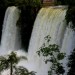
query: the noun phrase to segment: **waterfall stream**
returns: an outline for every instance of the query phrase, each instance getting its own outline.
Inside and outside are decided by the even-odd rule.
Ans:
[[[45,36],[50,35],[51,38],[50,43],[50,44],[54,44],[59,45],[61,51],[66,53],[66,56],[70,55],[71,51],[75,48],[75,32],[71,29],[69,28],[71,27],[67,27],[65,19],[66,11],[67,9],[66,8],[62,6],[56,6],[58,7],[53,6],[55,7],[42,8],[38,14],[34,24],[33,30],[29,46],[28,55],[29,57],[28,58],[31,65],[31,62],[33,66],[34,64],[36,65],[32,67],[34,67],[33,70],[34,68],[36,72],[37,70],[37,74],[35,75],[47,75],[49,69],[51,64],[47,63],[49,64],[45,64],[44,59],[43,57],[39,57],[36,53],[43,44],[45,41],[44,37],[47,37]],[[62,61],[64,65],[62,65],[66,68],[65,69],[67,73],[67,65],[66,67],[67,60],[66,62],[67,58],[67,57]],[[64,74],[66,75],[66,73]]]
[[[19,29],[16,25],[17,21],[19,18],[20,11],[14,6],[10,7],[8,7],[8,9],[6,11],[4,20],[2,33],[1,46],[1,52],[0,53],[4,54],[5,52],[5,54],[10,50],[16,50],[20,49],[21,45],[20,37],[19,33]]]
[[[70,52],[75,48],[75,32],[71,29],[69,28],[71,27],[67,27],[65,19],[66,11],[67,9],[65,7],[61,6],[62,7],[56,6],[58,7],[52,6],[54,7],[43,8],[40,10],[36,18],[33,29],[30,41],[27,55],[28,59],[28,61],[24,62],[26,61],[22,61],[17,65],[22,65],[26,67],[28,70],[37,72],[36,75],[49,75],[47,74],[51,64],[50,63],[46,64],[45,65],[44,58],[43,56],[39,57],[37,53],[36,53],[43,44],[45,41],[44,37],[47,37],[45,36],[50,35],[51,39],[50,44],[55,44],[59,45],[61,51],[66,53],[66,56],[67,56],[71,53]],[[7,10],[6,11],[6,12],[3,25],[2,36],[0,50],[0,54],[5,54],[9,52],[11,50],[17,50],[21,49],[21,43],[19,29],[16,25],[17,21],[19,18],[20,11],[14,6],[10,7],[9,6]],[[67,60],[66,62],[67,58],[67,57],[64,60],[62,61],[64,65],[62,66],[66,66]],[[23,52],[16,51],[21,55],[24,55]],[[6,73],[5,73],[1,75],[6,75]],[[66,69],[68,67],[65,67],[65,71]],[[64,74],[66,75],[66,73]]]

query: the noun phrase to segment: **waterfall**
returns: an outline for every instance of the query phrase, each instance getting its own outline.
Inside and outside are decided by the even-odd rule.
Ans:
[[[69,26],[67,27],[65,19],[66,11],[67,10],[66,7],[60,6],[51,6],[53,7],[42,8],[39,12],[37,16],[34,24],[32,33],[30,41],[27,55],[28,59],[28,61],[22,61],[17,65],[21,65],[25,67],[30,71],[34,71],[37,72],[36,75],[48,75],[48,71],[51,65],[50,63],[46,64],[45,65],[44,58],[43,56],[39,57],[37,53],[36,53],[43,44],[45,41],[44,37],[47,37],[45,36],[50,35],[51,38],[50,43],[51,44],[55,44],[59,45],[61,51],[66,53],[66,56],[70,55],[71,51],[74,49],[75,45],[75,33]],[[2,36],[0,50],[0,54],[5,54],[12,50],[17,50],[21,49],[21,43],[19,29],[16,25],[17,21],[19,18],[20,11],[14,6],[10,7],[8,7],[8,9],[6,11],[3,25]],[[64,68],[65,66],[65,70],[67,70],[66,68],[68,67],[66,66],[67,60],[66,62],[67,58],[67,57],[62,61],[63,63]],[[22,52],[17,51],[18,55],[26,55],[24,54],[26,53]],[[8,71],[5,71],[7,72],[3,72],[5,73],[1,75],[10,75],[6,73],[8,73]],[[70,22],[69,24],[71,24]],[[66,75],[66,73],[64,74]]]
[[[65,75],[68,75],[66,74],[68,70],[68,69],[66,65],[67,62],[68,64],[68,57],[74,49],[75,47],[75,31],[73,31],[69,26],[71,25],[69,24],[73,24],[71,23],[68,24],[70,25],[66,28],[66,32],[65,32],[63,41],[61,49],[62,52],[66,53],[66,57],[63,61],[62,59],[63,65],[64,66],[66,71]]]
[[[0,51],[0,55],[6,55],[10,53],[11,51],[15,51],[16,52],[18,56],[25,56],[26,55],[25,52],[24,53],[21,49],[21,42],[20,31],[17,25],[17,22],[19,18],[20,12],[20,11],[17,7],[13,6],[12,7],[8,7],[5,14],[3,25],[2,33],[1,42]],[[9,75],[10,73],[9,74],[9,69],[6,69],[8,70],[3,71],[1,75]],[[25,62],[25,61],[24,60],[24,62]],[[22,65],[22,64],[21,63],[21,65]]]
[[[20,49],[21,45],[20,37],[19,33],[19,29],[16,25],[17,21],[19,18],[20,11],[14,6],[10,7],[8,7],[8,9],[6,11],[4,20],[3,25],[2,35],[1,44],[1,48],[0,52],[1,51],[0,53],[3,53],[1,54],[6,53],[10,50],[16,50]]]
[[[51,64],[47,63],[49,64],[45,64],[44,59],[43,57],[39,57],[37,53],[36,55],[36,53],[43,44],[45,41],[44,37],[47,37],[45,36],[50,35],[51,38],[50,43],[51,44],[55,44],[59,45],[61,51],[66,53],[66,56],[68,56],[73,49],[74,49],[75,45],[75,32],[71,29],[69,28],[71,27],[67,27],[65,19],[66,11],[67,10],[66,7],[60,6],[55,7],[54,5],[54,7],[42,8],[38,14],[34,24],[33,30],[29,46],[28,52],[28,56],[29,62],[32,66],[28,66],[28,68],[32,69],[30,70],[35,70],[37,72],[36,75],[46,75],[48,74],[48,70],[49,70]],[[66,63],[67,57],[63,60],[64,63],[63,63],[65,67],[66,65]],[[66,67],[65,68],[65,70],[67,70]]]

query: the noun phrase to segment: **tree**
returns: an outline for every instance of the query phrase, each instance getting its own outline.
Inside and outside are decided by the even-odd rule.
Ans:
[[[33,71],[29,72],[28,69],[24,68],[23,66],[20,66],[16,68],[15,66],[15,73],[13,74],[18,75],[35,75],[36,72]]]
[[[58,45],[54,44],[49,44],[51,37],[49,35],[45,37],[46,43],[44,43],[42,47],[41,47],[39,51],[37,51],[37,52],[39,56],[42,55],[45,57],[49,57],[45,60],[45,63],[49,62],[52,63],[52,66],[50,66],[50,70],[48,71],[48,75],[52,75],[56,74],[59,75],[63,75],[65,71],[63,65],[62,67],[62,63],[60,63],[60,60],[64,59],[65,55],[65,53],[60,52],[59,47]]]
[[[10,68],[10,75],[12,75],[13,71],[13,68],[15,68],[17,63],[22,59],[28,60],[27,59],[27,58],[23,56],[17,57],[16,53],[15,52],[11,52],[12,53],[7,56],[8,57],[4,56],[0,56],[0,71],[2,71],[6,69]]]
[[[68,66],[69,69],[67,75],[75,75],[75,49],[74,49],[68,59],[69,59]]]

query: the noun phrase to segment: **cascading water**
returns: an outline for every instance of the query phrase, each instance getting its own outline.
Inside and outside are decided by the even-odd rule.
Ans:
[[[47,64],[44,63],[44,61],[43,57],[39,57],[36,53],[43,44],[45,41],[44,37],[47,37],[45,36],[50,35],[51,39],[50,44],[55,44],[59,45],[61,51],[65,52],[66,54],[66,56],[68,56],[73,49],[74,49],[75,45],[75,32],[71,29],[68,27],[67,27],[65,19],[66,11],[67,9],[65,7],[59,6],[61,7],[57,6],[58,7],[53,6],[55,7],[42,8],[39,13],[34,24],[34,26],[30,42],[28,53],[28,58],[31,65],[33,65],[31,69],[36,71],[37,72],[36,75],[47,75],[48,71],[50,67],[49,66],[50,64],[49,63]],[[66,63],[67,57],[66,58],[62,61],[64,64],[65,67]],[[66,66],[65,69],[66,71]],[[66,73],[64,74],[66,75]],[[30,69],[30,66],[29,67]]]
[[[37,16],[36,20],[34,24],[33,30],[30,42],[28,52],[28,60],[27,62],[23,61],[18,64],[18,65],[22,65],[26,67],[28,70],[37,72],[36,75],[49,75],[47,74],[50,67],[48,67],[52,64],[45,64],[44,59],[42,56],[40,58],[37,53],[36,53],[45,41],[44,37],[47,37],[45,36],[50,35],[51,39],[50,44],[55,44],[59,45],[61,51],[66,53],[68,55],[70,54],[70,50],[71,51],[74,49],[75,45],[75,32],[73,31],[68,27],[67,26],[65,20],[66,9],[63,7],[57,7],[53,6],[55,7],[42,8]],[[8,51],[13,50],[17,50],[21,48],[21,43],[20,38],[19,31],[16,25],[17,21],[18,20],[20,11],[15,7],[13,6],[14,7],[9,7],[6,12],[3,26],[2,35],[1,46],[0,50],[0,54],[3,53],[1,54],[6,54]],[[66,60],[68,58],[66,58],[61,62],[64,62],[64,66],[65,66]],[[23,52],[16,51],[21,55],[24,55]],[[1,75],[6,75],[6,73],[5,73]],[[66,75],[66,73],[64,74]],[[65,68],[66,70],[66,67]]]
[[[10,7],[9,6],[6,12],[4,20],[2,33],[1,46],[1,51],[0,49],[1,52],[0,53],[4,54],[5,53],[9,51],[10,50],[16,50],[20,49],[21,45],[20,37],[19,32],[19,30],[17,26],[16,25],[17,21],[19,18],[20,11],[14,6]]]
[[[66,27],[66,32],[65,32],[63,41],[61,49],[62,52],[66,53],[66,57],[63,61],[62,59],[63,65],[64,66],[66,71],[65,75],[67,75],[68,67],[67,69],[66,63],[68,63],[68,57],[74,49],[75,47],[75,31],[74,31],[69,27],[70,25],[71,24],[73,23],[70,23],[69,22],[69,26],[67,28]]]
[[[23,56],[24,55],[25,57],[25,53],[20,50],[21,48],[21,41],[19,29],[17,25],[17,22],[19,18],[20,12],[20,10],[14,6],[10,7],[8,7],[6,11],[4,20],[3,25],[2,35],[1,42],[0,51],[0,55],[6,55],[10,53],[12,51],[16,51],[18,56]],[[9,75],[9,70],[6,70],[2,72],[2,75]]]
[[[17,22],[19,18],[20,12],[20,11],[17,7],[13,6],[12,7],[8,7],[6,11],[4,20],[3,25],[2,35],[1,42],[0,51],[0,55],[8,55],[11,51],[15,51],[16,52],[18,56],[24,56],[27,54],[21,50],[21,39],[20,35],[19,28],[17,25]],[[9,75],[9,70],[6,70],[2,72],[2,75]],[[25,61],[24,60],[24,62],[25,62]],[[22,65],[22,64],[21,63],[21,65]]]

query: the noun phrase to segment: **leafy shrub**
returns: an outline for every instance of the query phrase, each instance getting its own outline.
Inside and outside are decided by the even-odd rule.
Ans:
[[[48,75],[58,74],[56,75],[64,74],[65,71],[63,65],[62,67],[62,63],[60,63],[60,60],[63,60],[65,56],[65,53],[60,52],[59,47],[58,45],[54,44],[49,44],[50,40],[50,36],[49,35],[45,37],[46,41],[46,43],[44,43],[42,47],[41,47],[39,51],[37,51],[38,55],[40,56],[41,55],[45,57],[49,57],[45,60],[46,65],[48,61],[49,62],[52,63],[52,66],[50,66],[50,70],[48,71]],[[47,44],[48,44],[48,45],[47,46]]]

